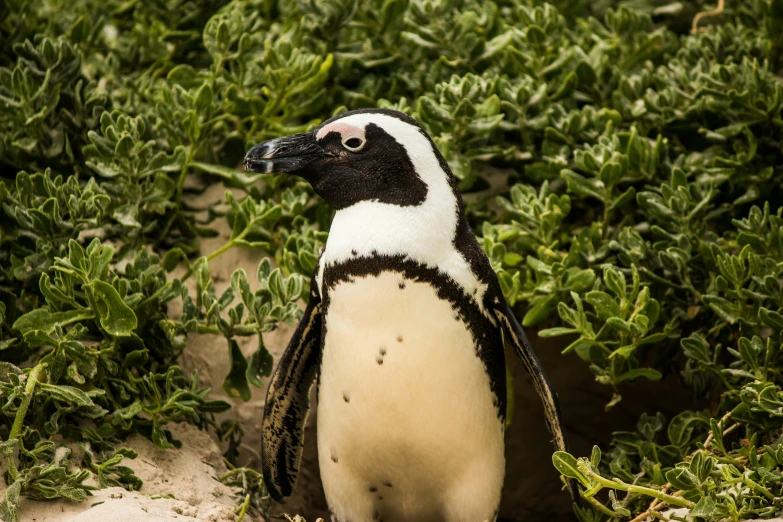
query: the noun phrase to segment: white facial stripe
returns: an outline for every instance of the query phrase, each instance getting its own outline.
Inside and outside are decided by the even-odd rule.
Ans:
[[[339,124],[364,129],[370,122],[377,125],[404,147],[419,177],[426,183],[428,191],[425,201],[421,205],[405,207],[374,201],[363,201],[336,212],[318,269],[317,284],[322,293],[323,273],[324,267],[345,261],[356,255],[369,257],[375,254],[393,256],[401,255],[430,267],[436,268],[449,276],[463,288],[467,295],[472,295],[481,310],[494,322],[482,305],[487,286],[479,281],[466,260],[453,245],[458,215],[457,203],[447,178],[447,173],[443,171],[429,141],[418,128],[392,116],[376,113],[359,113],[344,118],[329,126]]]
[[[338,132],[341,136],[341,140],[343,140],[350,136],[354,136],[364,140],[365,138],[365,131],[364,126],[352,126],[342,119],[334,122],[321,128],[316,135],[316,139],[320,140],[332,132]],[[349,118],[345,118],[346,121]]]

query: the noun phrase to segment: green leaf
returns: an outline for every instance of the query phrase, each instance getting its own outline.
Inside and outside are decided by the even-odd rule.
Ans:
[[[630,333],[631,329],[629,324],[625,321],[617,317],[610,317],[606,319],[606,324],[616,331],[626,333]]]
[[[381,33],[384,33],[392,27],[397,27],[402,23],[404,14],[408,8],[408,0],[385,0],[381,12]]]
[[[555,294],[548,296],[543,296],[536,300],[532,307],[527,311],[521,324],[526,327],[534,326],[544,321],[554,313],[558,303],[558,298]]]
[[[166,252],[161,263],[164,269],[168,272],[172,272],[178,266],[181,261],[187,261],[187,258],[184,252],[181,248],[176,247]]]
[[[13,328],[18,330],[24,334],[36,330],[40,330],[48,334],[52,332],[56,326],[65,326],[81,320],[91,319],[93,316],[89,310],[72,310],[60,312],[51,312],[45,308],[38,308],[27,313],[17,319],[13,324]]]
[[[453,121],[453,118],[450,113],[439,105],[429,97],[424,96],[424,97],[419,98],[418,103],[421,112],[423,112],[427,117],[436,121],[447,122]]]
[[[561,173],[561,177],[565,179],[569,190],[576,195],[583,197],[587,197],[594,198],[604,203],[605,201],[603,191],[593,180],[589,180],[577,173],[567,169],[564,169]]]
[[[204,83],[197,92],[194,102],[194,106],[199,114],[207,114],[211,107],[213,98],[213,94],[212,89],[209,83]]]
[[[600,319],[606,320],[612,317],[619,316],[621,313],[619,305],[610,295],[599,291],[591,291],[585,297],[586,301],[594,306],[596,312]]]
[[[88,493],[83,488],[65,487],[57,488],[57,492],[60,497],[64,498],[73,502],[82,502],[88,498]]]
[[[689,470],[685,468],[676,468],[666,473],[666,479],[676,489],[685,491],[689,491],[698,487],[699,483],[698,478]]]
[[[245,401],[250,400],[251,394],[247,378],[248,364],[236,341],[228,338],[230,366],[229,372],[226,376],[222,385],[223,390],[231,397],[238,397]]]
[[[759,310],[759,317],[764,325],[774,328],[778,330],[783,330],[783,314],[761,307]]]
[[[601,462],[601,452],[600,448],[596,445],[594,445],[591,454],[590,460],[591,464],[594,468],[598,468]]]
[[[527,29],[525,35],[528,42],[532,45],[537,46],[541,46],[545,43],[547,38],[546,34],[542,28],[536,25],[530,25]]]
[[[86,286],[91,289],[95,297],[98,310],[100,323],[103,329],[112,336],[130,336],[138,325],[136,316],[132,309],[126,305],[115,288],[111,285],[102,281],[97,280]]]
[[[192,162],[188,165],[196,169],[221,178],[232,181],[241,186],[246,186],[251,185],[270,176],[267,174],[262,174],[246,173],[237,169],[226,167],[221,165],[198,162]]]
[[[86,393],[79,389],[71,386],[61,385],[52,385],[52,384],[40,382],[36,385],[40,388],[41,392],[44,392],[55,399],[78,407],[85,407],[92,406],[93,402]]]
[[[669,440],[676,446],[680,447],[684,447],[691,439],[693,432],[700,424],[704,424],[704,420],[696,414],[690,411],[684,411],[673,418],[669,425],[667,432]]]
[[[578,469],[578,460],[568,453],[562,451],[558,451],[553,454],[552,459],[553,464],[558,471],[565,477],[579,480],[585,487],[589,487],[590,483],[589,479]]]
[[[708,496],[703,496],[697,503],[690,511],[690,515],[696,517],[696,516],[701,517],[707,518],[711,517],[714,512],[716,508],[716,503],[712,498]]]
[[[17,521],[18,519],[19,500],[22,487],[22,480],[16,480],[7,489],[2,503],[0,503],[0,518],[4,521]]]
[[[572,328],[558,327],[554,327],[556,328],[545,329],[538,332],[539,337],[547,338],[551,337],[555,337],[572,334],[579,333],[579,330]]]
[[[625,277],[617,270],[610,267],[607,267],[604,272],[604,281],[607,287],[619,298],[625,298],[627,289]]]
[[[175,447],[172,443],[169,442],[163,429],[159,423],[156,418],[153,422],[151,433],[151,437],[154,444],[159,447],[163,449],[171,449]]]
[[[616,382],[618,383],[635,379],[641,377],[643,377],[651,381],[657,381],[662,378],[662,374],[657,370],[650,368],[635,368],[637,369],[630,370],[621,374],[616,378]]]
[[[272,356],[260,340],[258,349],[252,354],[249,366],[247,368],[247,379],[249,383],[259,388],[263,388],[264,384],[262,378],[271,375],[274,360]]]
[[[195,68],[188,64],[183,63],[177,65],[170,70],[167,76],[168,81],[181,85],[186,88],[191,88],[199,86],[202,80],[198,77],[198,73]]]

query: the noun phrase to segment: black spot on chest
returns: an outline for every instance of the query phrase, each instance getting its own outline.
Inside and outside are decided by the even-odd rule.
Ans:
[[[476,348],[476,354],[481,360],[489,377],[499,418],[505,420],[507,402],[505,360],[502,335],[500,327],[493,324],[489,318],[482,313],[472,295],[468,295],[454,280],[439,270],[400,256],[377,256],[352,258],[339,264],[326,267],[323,273],[323,282],[321,291],[325,314],[323,325],[322,339],[326,339],[328,324],[329,290],[341,283],[349,283],[358,278],[378,275],[388,272],[401,275],[405,280],[426,283],[434,289],[439,299],[447,301],[451,304],[455,314],[455,319],[464,321],[471,334]],[[383,347],[383,355],[379,350],[376,362],[383,365],[383,358],[388,347]],[[400,343],[404,341],[401,335],[395,339]]]

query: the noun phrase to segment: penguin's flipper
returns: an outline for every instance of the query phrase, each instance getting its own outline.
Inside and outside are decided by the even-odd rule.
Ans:
[[[522,327],[516,318],[507,302],[501,294],[495,301],[494,314],[499,321],[504,332],[513,345],[517,354],[522,360],[527,371],[531,377],[535,388],[543,404],[548,428],[554,438],[553,443],[557,451],[568,451],[567,439],[561,416],[557,395],[550,383]],[[575,503],[580,505],[581,501],[576,483],[573,479],[568,479],[568,484],[571,496]]]
[[[303,449],[304,427],[310,404],[310,390],[316,379],[320,361],[322,320],[321,305],[316,286],[313,282],[308,305],[273,375],[267,392],[262,425],[262,469],[265,486],[274,500],[282,503],[292,493],[299,469]]]

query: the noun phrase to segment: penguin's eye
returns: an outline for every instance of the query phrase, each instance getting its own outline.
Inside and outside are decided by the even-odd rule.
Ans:
[[[349,136],[342,141],[342,145],[347,149],[354,152],[360,150],[364,146],[365,142],[362,138],[355,136]]]

